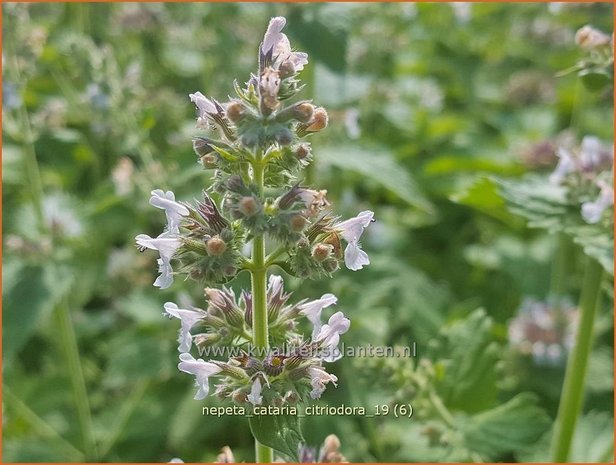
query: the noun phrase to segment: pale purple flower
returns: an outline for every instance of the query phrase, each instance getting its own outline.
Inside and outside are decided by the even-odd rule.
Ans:
[[[209,119],[213,116],[218,114],[218,110],[216,106],[213,101],[204,96],[201,92],[197,92],[192,94],[188,94],[191,100],[197,107],[199,113],[197,121],[199,126],[206,126]]]
[[[337,301],[337,297],[331,293],[327,293],[317,300],[309,301],[298,306],[300,313],[307,317],[309,321],[313,324],[313,338],[318,334],[321,328],[321,314],[323,309],[335,304]]]
[[[270,275],[268,282],[267,295],[277,296],[283,294],[283,283],[284,285],[283,278],[279,275]]]
[[[343,312],[338,311],[329,318],[328,323],[323,325],[317,335],[313,337],[313,341],[320,342],[320,347],[323,354],[322,359],[327,362],[332,362],[341,358],[342,354],[338,348],[338,346],[340,339],[340,335],[346,333],[350,327],[350,320],[344,316]]]
[[[608,168],[613,164],[613,146],[609,146],[603,143],[598,137],[592,136],[585,136],[582,140],[580,148],[580,153],[579,158],[582,171],[595,171]]]
[[[198,310],[180,309],[174,302],[166,302],[164,305],[166,315],[180,319],[181,323],[181,327],[178,340],[180,343],[178,350],[183,353],[189,351],[192,345],[192,336],[190,332],[193,327],[206,315],[204,311]]]
[[[552,173],[549,178],[549,182],[553,184],[560,184],[564,180],[566,176],[575,171],[576,171],[576,164],[573,155],[568,149],[560,148],[557,153],[559,161],[555,169]]]
[[[170,263],[173,256],[181,245],[181,242],[179,238],[168,233],[164,233],[156,238],[151,238],[149,235],[141,234],[135,237],[136,242],[138,246],[158,251],[161,257],[157,260],[160,274],[154,283],[154,286],[164,289],[168,288],[173,283],[173,270]]]
[[[280,16],[272,18],[269,23],[263,41],[261,45],[261,53],[265,55],[277,45],[282,39],[285,35],[281,32],[286,24],[286,19]]]
[[[344,253],[345,263],[348,269],[355,271],[362,269],[364,265],[368,265],[370,263],[368,255],[360,248],[359,240],[364,230],[373,220],[374,213],[371,211],[363,211],[357,216],[333,226],[339,230],[342,236],[348,243]]]
[[[261,46],[261,53],[266,56],[271,50],[275,68],[279,68],[283,62],[288,61],[292,64],[295,72],[301,71],[308,62],[308,54],[301,52],[293,52],[288,38],[285,34],[281,32],[286,24],[286,19],[283,17],[273,17],[270,21]]]
[[[612,206],[614,202],[614,192],[613,187],[608,184],[603,182],[599,182],[601,190],[596,200],[591,202],[586,202],[582,204],[581,213],[585,221],[592,224],[597,223],[600,221],[604,211]]]
[[[261,395],[262,387],[261,382],[258,375],[253,382],[250,393],[246,396],[249,402],[256,406],[261,404],[263,399]]]
[[[336,383],[338,379],[335,375],[327,373],[322,367],[312,367],[307,370],[311,379],[311,383],[312,389],[310,393],[311,398],[314,399],[320,398],[322,394],[326,389],[326,385],[330,382],[336,387],[338,387]]]
[[[167,231],[170,233],[178,234],[181,218],[189,215],[189,211],[187,207],[175,201],[175,194],[171,191],[164,192],[161,188],[151,191],[151,196],[149,202],[151,205],[164,210],[167,218]]]
[[[219,366],[213,363],[205,361],[201,359],[195,359],[190,353],[183,353],[179,355],[180,361],[178,365],[178,369],[183,372],[194,375],[196,379],[194,383],[198,386],[198,390],[194,398],[196,400],[201,400],[205,398],[209,391],[209,377],[217,374],[222,370]]]

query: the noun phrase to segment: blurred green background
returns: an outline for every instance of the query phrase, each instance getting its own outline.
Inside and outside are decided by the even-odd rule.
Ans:
[[[253,461],[252,440],[246,419],[201,417],[201,405],[216,405],[216,398],[194,401],[193,379],[177,372],[176,323],[161,317],[165,300],[204,306],[202,289],[190,282],[177,282],[166,292],[151,287],[156,271],[154,254],[139,254],[133,243],[137,233],[157,234],[163,223],[160,212],[148,205],[149,192],[156,188],[173,189],[178,199],[191,200],[208,184],[211,174],[196,165],[190,138],[198,134],[188,93],[199,90],[222,101],[233,92],[233,78],[245,82],[256,68],[257,48],[270,16],[285,15],[292,45],[310,54],[304,95],[330,111],[330,127],[312,139],[316,162],[308,175],[313,186],[326,189],[338,212],[346,217],[364,209],[375,210],[377,220],[362,240],[373,264],[360,272],[340,271],[332,281],[308,282],[286,279],[298,299],[333,291],[353,323],[345,344],[417,344],[418,358],[430,358],[437,368],[435,390],[456,420],[445,436],[418,412],[411,420],[350,417],[311,417],[304,422],[307,443],[317,446],[330,432],[340,436],[343,452],[350,461],[545,460],[551,421],[555,414],[565,364],[542,366],[508,346],[508,324],[526,297],[545,301],[550,293],[550,270],[555,237],[526,227],[525,222],[509,213],[484,175],[515,179],[531,171],[549,172],[555,164],[554,148],[562,137],[591,134],[613,141],[612,92],[590,92],[575,74],[556,77],[584,56],[573,40],[576,29],[588,23],[611,34],[612,4],[352,4],[163,4],[35,4],[3,3],[3,33],[3,461],[117,461],[166,462],[177,455],[186,461],[212,461],[221,447],[229,444],[239,461]],[[578,459],[612,461],[613,347],[610,297],[602,303],[588,384],[592,390],[578,434]],[[322,404],[370,405],[414,398],[408,391],[410,361],[343,360],[332,366],[341,383],[324,394]],[[581,252],[572,250],[565,292],[574,303],[579,292]],[[248,285],[241,275],[233,287]],[[490,437],[496,429],[508,439]]]

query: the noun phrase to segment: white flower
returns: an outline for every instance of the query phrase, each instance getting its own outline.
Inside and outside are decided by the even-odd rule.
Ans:
[[[180,319],[181,323],[181,327],[178,340],[180,344],[178,348],[179,352],[188,352],[192,345],[192,337],[190,331],[206,314],[202,311],[196,310],[180,309],[174,302],[168,302],[164,304],[166,315]]]
[[[196,400],[201,400],[205,398],[209,391],[209,377],[217,374],[222,370],[219,366],[213,363],[205,361],[201,359],[195,359],[190,353],[182,353],[179,357],[181,361],[178,365],[178,369],[183,372],[190,374],[195,375],[196,379],[195,383],[199,388],[194,398]]]
[[[557,154],[559,158],[559,161],[555,169],[552,173],[549,178],[549,182],[553,184],[560,184],[568,174],[573,173],[576,169],[576,164],[572,153],[568,150],[560,148]]]
[[[322,326],[318,334],[313,339],[313,341],[321,343],[321,348],[323,355],[322,359],[328,362],[332,362],[341,358],[342,354],[338,348],[338,346],[340,339],[340,335],[346,333],[350,327],[350,320],[344,316],[343,312],[337,312],[329,318],[328,323]]]
[[[261,397],[262,386],[259,377],[256,377],[252,385],[250,393],[247,397],[248,401],[255,405],[260,405],[262,402],[262,395]]]
[[[272,58],[274,62],[274,67],[279,68],[282,63],[286,61],[292,63],[294,72],[301,71],[308,62],[308,54],[301,52],[293,52],[288,38],[285,34],[281,32],[286,24],[286,19],[283,17],[273,17],[270,21],[261,46],[261,54],[266,55],[272,50]]]
[[[189,95],[190,99],[197,106],[199,113],[197,121],[198,121],[198,125],[203,126],[207,125],[207,120],[211,118],[212,115],[218,115],[218,110],[214,102],[205,97],[201,92],[197,92]]]
[[[164,233],[156,238],[151,238],[150,236],[143,234],[136,236],[136,242],[138,246],[159,251],[160,257],[157,261],[158,262],[160,275],[154,282],[154,286],[164,289],[168,288],[173,283],[173,270],[170,263],[173,256],[181,244],[180,239],[172,234]]]
[[[592,171],[610,166],[612,164],[613,156],[613,147],[603,144],[599,138],[594,136],[585,136],[582,140],[580,148],[580,153],[579,157],[580,161],[581,169],[587,171]]]
[[[311,379],[311,385],[313,389],[311,390],[310,395],[312,399],[320,398],[326,387],[326,384],[330,382],[336,387],[338,387],[336,383],[338,379],[335,375],[327,373],[323,368],[319,367],[312,367],[307,370]]]
[[[283,17],[275,17],[270,20],[261,47],[261,53],[265,55],[271,50],[286,36],[281,32],[286,24],[286,19]]]
[[[337,297],[331,293],[323,294],[320,299],[304,303],[298,306],[300,313],[306,316],[313,325],[313,338],[318,334],[321,328],[321,314],[323,309],[335,304],[337,301]]]
[[[172,458],[168,463],[185,463],[182,459],[175,457],[176,458]]]
[[[370,263],[368,255],[360,248],[359,240],[364,230],[373,220],[374,213],[371,211],[363,211],[357,216],[333,226],[340,231],[342,236],[348,243],[344,253],[345,263],[348,269],[355,271],[362,269],[364,265],[368,265]]]
[[[597,223],[600,221],[604,211],[613,205],[614,192],[613,187],[605,183],[601,182],[600,184],[601,190],[599,196],[595,201],[583,203],[581,211],[582,216],[586,222],[592,224]]]
[[[190,212],[187,207],[175,201],[175,194],[171,191],[164,192],[162,189],[158,189],[151,191],[149,203],[158,208],[165,210],[167,221],[167,230],[171,233],[178,234],[181,217],[188,216]]]
[[[283,278],[278,275],[270,275],[268,282],[267,293],[268,296],[276,296],[282,293],[283,289]]]

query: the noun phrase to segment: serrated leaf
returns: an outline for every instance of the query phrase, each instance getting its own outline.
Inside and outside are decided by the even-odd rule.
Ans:
[[[406,202],[427,213],[434,213],[434,208],[430,201],[424,196],[416,182],[407,169],[398,165],[391,152],[381,147],[376,147],[369,149],[362,147],[350,145],[343,146],[330,146],[321,148],[316,156],[319,161],[346,170],[354,171],[376,182],[397,195]]]
[[[475,412],[483,410],[492,406],[496,400],[497,388],[496,383],[497,379],[496,364],[499,358],[498,348],[493,341],[491,333],[494,322],[480,309],[474,312],[466,319],[455,322],[441,331],[442,340],[433,349],[432,360],[439,360],[438,364],[444,371],[443,377],[436,386],[438,393],[449,409]]]
[[[610,275],[614,275],[614,261],[613,234],[611,228],[602,228],[600,224],[596,225],[590,225],[584,222],[580,210],[581,206],[570,202],[566,196],[566,189],[560,186],[550,184],[544,177],[536,176],[528,176],[521,180],[513,181],[499,181],[502,195],[510,211],[526,219],[529,227],[545,229],[552,233],[563,232],[581,246],[585,254],[596,259]]]
[[[250,428],[254,436],[260,443],[272,448],[277,451],[290,457],[293,462],[299,462],[299,457],[298,452],[299,446],[304,440],[300,427],[299,417],[292,415],[255,415],[249,418]]]
[[[453,202],[473,208],[508,224],[515,223],[515,219],[506,207],[505,202],[499,194],[499,190],[497,185],[490,177],[480,177],[476,179],[461,192],[453,194],[450,198]]]
[[[547,414],[537,406],[537,398],[531,393],[522,393],[503,404],[491,409],[461,420],[460,429],[464,437],[467,447],[471,450],[480,454],[487,460],[494,460],[507,453],[524,449],[529,447],[540,439],[550,424],[550,420]]]

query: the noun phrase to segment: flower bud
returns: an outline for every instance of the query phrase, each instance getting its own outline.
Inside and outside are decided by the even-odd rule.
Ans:
[[[339,266],[339,264],[338,260],[334,259],[326,259],[322,264],[323,267],[327,272],[332,273],[338,270]]]
[[[610,44],[610,36],[595,28],[589,25],[585,25],[576,32],[575,39],[576,44],[582,48],[589,50],[608,45]]]
[[[317,243],[313,248],[311,253],[313,258],[319,262],[323,262],[330,257],[333,251],[333,247],[331,244]]]
[[[301,232],[305,228],[307,224],[307,220],[306,219],[303,215],[297,214],[293,215],[290,219],[290,226],[292,231],[297,232]]]
[[[285,79],[295,74],[296,73],[295,66],[291,60],[286,60],[280,65],[279,70],[279,74],[281,79]]]
[[[199,349],[201,353],[204,348],[213,344],[217,342],[221,339],[221,335],[218,333],[204,333],[194,336],[194,342]]]
[[[223,273],[226,277],[230,277],[235,276],[236,272],[237,274],[237,269],[235,266],[231,265],[228,265],[223,268]]]
[[[233,365],[229,363],[218,362],[214,362],[221,368],[221,374],[237,379],[247,379],[248,375],[246,373],[241,367]]]
[[[220,256],[225,252],[227,248],[227,244],[223,240],[216,236],[214,236],[208,240],[206,244],[206,248],[208,255],[215,256]]]
[[[189,272],[189,274],[190,278],[196,281],[200,281],[204,278],[204,274],[200,268],[192,268]]]
[[[308,123],[312,119],[315,109],[314,105],[308,102],[301,102],[293,107],[293,114],[295,118],[299,121],[303,123]]]
[[[200,158],[200,162],[205,169],[215,169],[217,166],[218,156],[212,153],[213,154],[207,154],[203,156]]]
[[[184,239],[184,247],[188,250],[192,251],[200,255],[204,255],[208,254],[207,248],[205,243],[201,240],[193,239]]]
[[[226,111],[226,115],[228,119],[234,123],[238,122],[244,117],[246,113],[246,109],[242,103],[238,101],[232,101],[227,104]]]
[[[275,138],[278,143],[283,146],[291,144],[293,141],[293,134],[289,129],[285,128],[281,128],[280,130],[275,133]]]
[[[284,399],[288,404],[293,405],[299,402],[300,398],[298,394],[296,392],[292,391],[288,391],[285,395]]]
[[[245,391],[238,389],[234,391],[233,392],[231,396],[232,401],[238,404],[245,404],[247,401],[247,395]]]
[[[232,192],[238,192],[244,189],[244,184],[240,175],[232,175],[227,179],[225,184],[226,184],[227,189]]]
[[[307,128],[307,131],[312,132],[317,132],[327,127],[328,123],[328,115],[325,109],[321,107],[319,107],[314,110],[313,116]]]
[[[297,159],[301,161],[306,159],[310,157],[311,153],[311,149],[310,144],[300,144],[295,150],[295,155]]]
[[[195,152],[199,157],[203,157],[203,156],[214,152],[214,148],[211,143],[211,141],[205,138],[201,137],[196,137],[193,141],[193,148]]]
[[[245,196],[240,199],[239,204],[238,210],[246,217],[251,217],[259,212],[259,205],[254,197],[250,196]]]
[[[277,113],[275,120],[279,122],[284,123],[292,119],[298,121],[302,123],[309,123],[312,117],[315,108],[313,104],[307,101],[303,101],[295,104],[291,106],[287,107]]]

